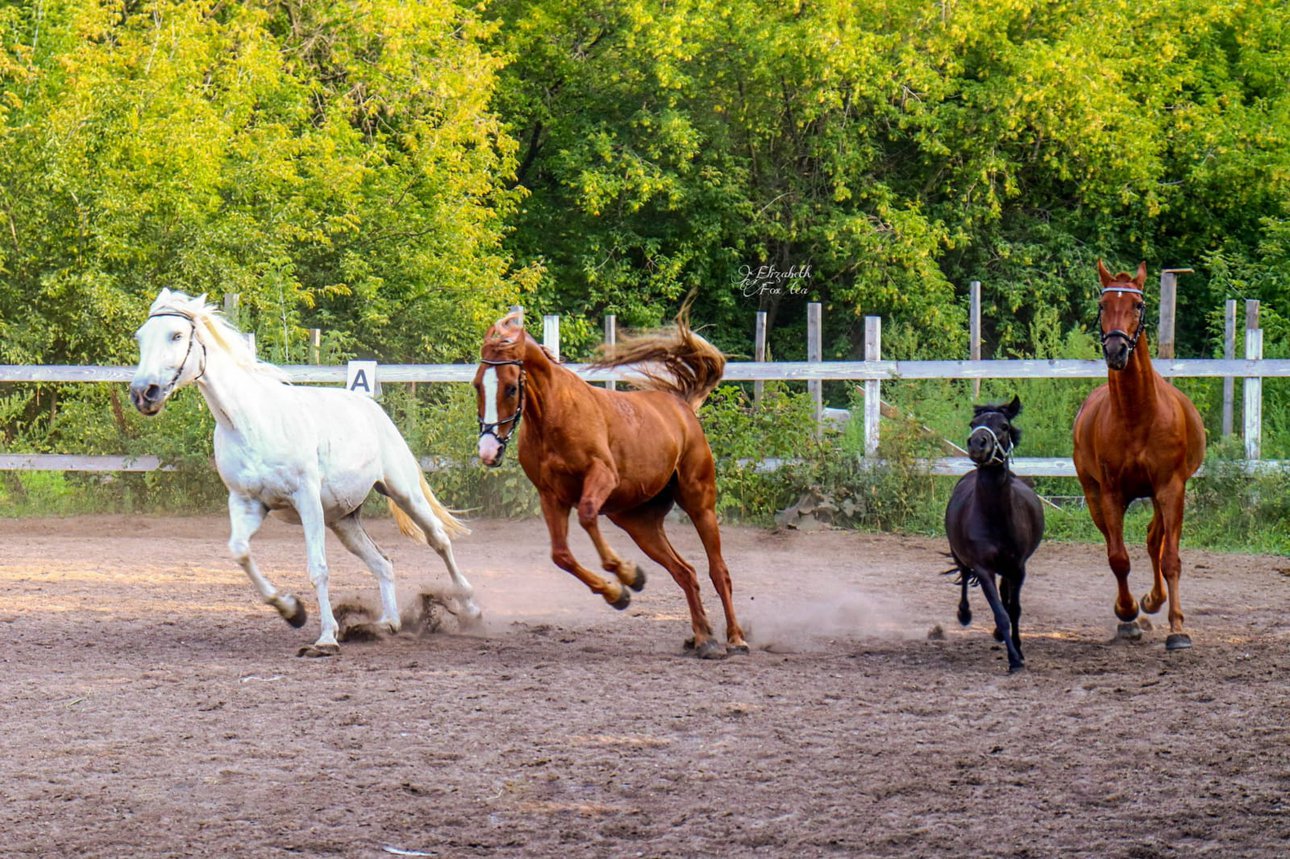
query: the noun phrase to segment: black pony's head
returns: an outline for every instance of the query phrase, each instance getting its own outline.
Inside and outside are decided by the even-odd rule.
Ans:
[[[1010,403],[1004,404],[979,405],[974,407],[974,415],[970,425],[971,430],[967,443],[968,455],[977,466],[992,464],[1006,464],[1014,448],[1020,441],[1021,431],[1011,423],[1023,409],[1019,397],[1015,396]]]

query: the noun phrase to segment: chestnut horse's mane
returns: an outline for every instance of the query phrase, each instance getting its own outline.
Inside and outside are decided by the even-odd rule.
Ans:
[[[636,387],[670,392],[685,400],[696,412],[706,398],[716,387],[723,375],[726,359],[722,353],[690,328],[685,309],[677,316],[675,329],[665,329],[633,335],[612,346],[601,346],[592,367],[610,368],[634,364],[642,378],[632,381]]]

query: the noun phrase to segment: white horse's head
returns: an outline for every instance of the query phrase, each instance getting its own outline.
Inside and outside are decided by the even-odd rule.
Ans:
[[[140,360],[130,387],[130,400],[140,412],[149,416],[158,414],[173,393],[196,380],[204,373],[206,348],[197,335],[201,318],[209,313],[204,296],[191,297],[183,293],[162,289],[152,305],[148,318],[134,335],[140,349]]]

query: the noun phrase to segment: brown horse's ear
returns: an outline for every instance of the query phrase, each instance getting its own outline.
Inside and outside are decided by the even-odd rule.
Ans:
[[[1106,268],[1102,260],[1099,257],[1097,264],[1098,272],[1102,286],[1105,288],[1115,281],[1115,279],[1111,272]]]
[[[1134,281],[1139,289],[1143,288],[1146,281],[1147,273],[1147,266],[1145,261],[1141,261]]]
[[[1022,410],[1022,404],[1018,396],[1014,395],[1013,399],[1002,410],[1003,413],[1010,421],[1016,418]]]
[[[497,338],[504,344],[513,343],[522,338],[525,332],[523,309],[517,306],[513,306],[508,314],[497,321],[492,328],[492,336]]]

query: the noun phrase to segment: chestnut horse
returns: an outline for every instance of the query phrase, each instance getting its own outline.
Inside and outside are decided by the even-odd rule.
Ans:
[[[486,334],[475,379],[480,430],[479,457],[489,467],[500,464],[506,445],[518,433],[518,460],[538,491],[551,542],[552,560],[620,611],[630,604],[629,588],[640,591],[646,581],[643,572],[609,548],[598,527],[601,514],[626,531],[646,555],[667,569],[686,594],[694,638],[688,643],[702,659],[749,651],[734,613],[730,574],[723,559],[715,509],[716,491],[714,459],[695,412],[724,373],[725,356],[689,329],[682,313],[675,333],[648,335],[627,339],[599,362],[600,366],[640,365],[644,378],[635,384],[643,390],[622,392],[593,387],[554,360],[525,330],[522,312],[516,310],[495,323]],[[664,518],[675,502],[690,516],[707,553],[710,577],[722,601],[726,622],[727,648],[718,645],[701,601],[695,569],[672,547],[664,530]],[[577,562],[566,541],[571,508],[596,546],[603,569],[614,574],[616,581],[606,580]]]
[[[1154,587],[1141,598],[1141,608],[1151,614],[1159,610],[1168,597],[1170,633],[1165,644],[1170,651],[1191,647],[1191,640],[1184,632],[1179,593],[1180,564],[1179,545],[1184,510],[1185,482],[1203,463],[1206,435],[1199,413],[1188,398],[1153,369],[1145,333],[1145,261],[1139,267],[1135,278],[1123,272],[1113,276],[1099,259],[1098,266],[1102,287],[1099,309],[1100,335],[1108,372],[1108,383],[1094,390],[1079,409],[1074,426],[1074,464],[1093,520],[1106,539],[1109,563],[1119,586],[1114,610],[1120,621],[1118,636],[1133,639],[1141,637],[1141,628],[1134,622],[1140,609],[1127,584],[1131,563],[1123,540],[1123,519],[1128,503],[1137,498],[1151,498],[1154,510],[1146,541],[1154,572]]]

